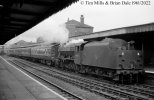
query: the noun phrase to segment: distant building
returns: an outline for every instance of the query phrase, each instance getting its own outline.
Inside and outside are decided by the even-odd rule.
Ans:
[[[69,31],[69,38],[77,36],[87,35],[85,34],[93,33],[93,27],[89,25],[86,25],[84,22],[84,17],[82,14],[80,17],[80,22],[75,20],[71,20],[67,19],[69,20],[65,23],[66,25],[66,27]]]
[[[23,40],[21,40],[13,44],[15,46],[24,46],[28,44],[29,43]]]

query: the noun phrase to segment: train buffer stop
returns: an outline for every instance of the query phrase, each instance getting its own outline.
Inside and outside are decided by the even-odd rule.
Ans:
[[[14,66],[12,65],[4,59],[5,58],[0,57],[0,100],[66,100],[66,99],[57,93],[53,91],[39,82],[34,79],[20,70],[21,69],[18,69]]]

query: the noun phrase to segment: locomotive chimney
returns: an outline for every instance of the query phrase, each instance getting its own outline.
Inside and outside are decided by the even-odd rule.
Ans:
[[[84,16],[82,14],[80,17],[80,21],[83,25],[84,23]]]

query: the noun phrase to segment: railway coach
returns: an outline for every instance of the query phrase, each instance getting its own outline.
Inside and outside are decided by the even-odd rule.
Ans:
[[[51,65],[55,65],[55,61],[57,60],[58,54],[58,50],[59,44],[51,43],[53,44],[46,44],[42,45],[42,44],[38,46],[36,46],[32,48],[31,49],[31,59],[45,64]]]

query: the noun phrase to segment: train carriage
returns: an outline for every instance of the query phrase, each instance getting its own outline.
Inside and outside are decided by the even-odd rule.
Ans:
[[[45,45],[39,45],[35,47],[31,48],[31,57],[35,60],[39,61],[43,63],[47,63],[49,65],[53,64],[53,62],[54,62],[58,55],[58,50],[56,49],[58,49],[57,45],[51,44],[47,44]]]
[[[23,58],[29,58],[31,55],[31,51],[30,47],[22,47],[16,50],[16,55],[17,55]]]

